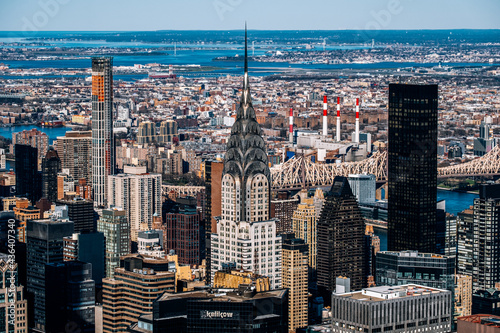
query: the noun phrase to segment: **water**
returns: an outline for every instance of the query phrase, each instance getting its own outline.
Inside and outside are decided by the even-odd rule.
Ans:
[[[47,134],[49,138],[49,144],[52,145],[54,140],[59,136],[64,136],[66,132],[72,129],[69,127],[58,127],[54,128],[48,127],[38,127],[34,125],[24,125],[22,126],[0,127],[0,136],[4,136],[3,137],[11,140],[14,133],[21,132],[24,130],[30,130],[34,128],[42,132]]]
[[[138,64],[158,63],[165,65],[184,65],[195,64],[203,66],[219,67],[218,74],[241,74],[242,61],[212,61],[217,57],[243,55],[243,44],[235,42],[235,38],[240,39],[239,33],[227,34],[219,32],[183,32],[180,36],[178,32],[150,33],[133,33],[140,35],[152,35],[144,40],[159,41],[163,40],[160,36],[165,35],[175,39],[191,38],[199,38],[203,39],[205,35],[216,35],[219,42],[195,43],[186,42],[177,44],[177,51],[175,56],[173,50],[159,51],[164,54],[138,55],[124,55],[114,56],[114,66],[131,66]],[[128,35],[123,33],[115,34],[111,33],[87,32],[77,33],[63,32],[40,33],[40,37],[51,37],[59,38],[80,36],[84,39],[90,35],[98,39],[89,40],[53,40],[41,41],[48,45],[27,47],[82,47],[86,48],[111,47],[125,49],[148,48],[153,51],[161,47],[173,48],[174,44],[160,42],[156,43],[121,41],[119,35]],[[291,64],[287,62],[254,62],[250,61],[249,66],[253,75],[269,75],[292,69],[326,70],[339,69],[374,69],[385,68],[390,69],[416,67],[428,68],[437,66],[439,63],[390,62],[354,64]],[[289,32],[262,32],[252,32],[266,40],[277,37],[278,41],[271,44],[256,43],[255,56],[261,56],[267,51],[291,51],[303,45],[285,43],[291,38],[310,35],[322,39],[321,35],[328,32],[310,32],[304,31],[293,34]],[[40,68],[90,68],[91,61],[89,56],[77,56],[73,59],[49,60],[0,60],[12,68],[23,68],[27,69]],[[329,45],[325,48],[329,50],[365,49],[369,47],[361,45]],[[18,36],[20,34],[3,32],[5,36],[12,35],[13,38],[4,37],[0,38],[0,42],[31,42]],[[490,66],[498,64],[474,63],[445,63],[446,66]],[[127,81],[143,78],[146,75],[134,75],[127,77],[116,77]],[[311,41],[313,50],[320,50],[323,46]],[[0,44],[0,48],[10,46]],[[24,78],[16,77],[3,76],[7,78]]]
[[[478,198],[478,194],[466,193],[442,190],[438,190],[438,200],[446,200],[446,212],[447,212],[456,216],[456,214],[468,208],[472,205],[475,198]]]
[[[447,212],[456,216],[456,214],[470,207],[473,203],[474,199],[478,197],[478,194],[456,192],[443,190],[438,190],[437,196],[438,200],[446,200],[446,212]],[[387,251],[387,229],[375,228],[374,229],[375,234],[380,237],[380,245],[381,251]]]

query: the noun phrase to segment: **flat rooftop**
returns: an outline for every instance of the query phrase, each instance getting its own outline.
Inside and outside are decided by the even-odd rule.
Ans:
[[[380,286],[362,289],[363,290],[341,294],[335,294],[335,296],[340,297],[352,298],[353,299],[371,302],[383,301],[391,299],[397,299],[402,298],[415,297],[432,294],[449,293],[449,291],[447,290],[440,289],[423,286],[412,284],[396,286]]]
[[[157,300],[162,301],[175,299],[190,298],[197,298],[197,301],[206,302],[210,302],[214,301],[219,302],[242,302],[250,300],[266,298],[273,297],[283,297],[287,290],[285,289],[280,289],[271,291],[259,292],[248,296],[236,294],[236,290],[214,290],[213,293],[206,291],[198,291],[186,292],[177,294],[165,293]]]

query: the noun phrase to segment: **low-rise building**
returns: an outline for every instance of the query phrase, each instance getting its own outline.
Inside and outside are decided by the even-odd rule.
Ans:
[[[446,333],[451,332],[452,313],[452,293],[448,290],[425,287],[418,285],[409,284],[396,287],[382,286],[363,289],[359,291],[332,295],[332,333],[346,333],[365,332],[369,333],[382,332],[421,332]]]

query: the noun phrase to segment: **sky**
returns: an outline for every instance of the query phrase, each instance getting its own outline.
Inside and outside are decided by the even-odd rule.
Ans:
[[[494,0],[248,0],[4,0],[0,0],[0,31],[140,31],[163,30],[228,30],[241,29],[247,20],[249,29],[268,30],[365,30],[456,29],[500,29],[500,0]]]

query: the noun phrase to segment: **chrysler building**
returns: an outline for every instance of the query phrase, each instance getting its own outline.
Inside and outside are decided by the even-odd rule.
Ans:
[[[255,111],[252,105],[249,86],[247,47],[247,34],[245,29],[245,54],[244,77],[242,94],[235,122],[232,128],[225,156],[222,180],[221,205],[221,216],[218,220],[216,233],[212,234],[211,239],[212,281],[216,271],[229,267],[246,270],[269,277],[271,288],[276,289],[281,287],[281,258],[282,242],[281,237],[276,235],[276,220],[269,218],[270,212],[270,183],[271,179],[266,148],[261,129],[256,119]]]

